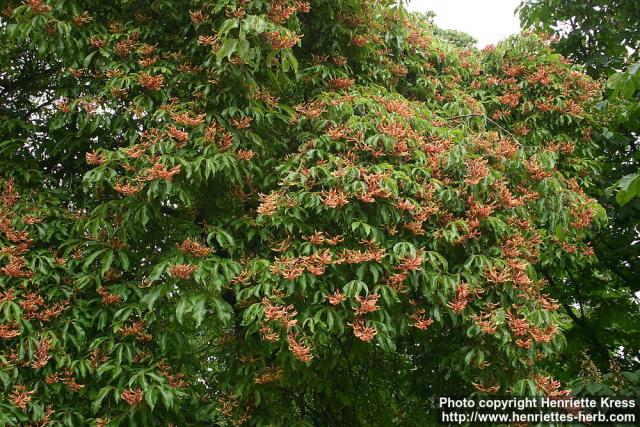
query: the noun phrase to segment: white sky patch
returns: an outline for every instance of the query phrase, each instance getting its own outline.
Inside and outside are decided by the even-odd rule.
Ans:
[[[430,10],[436,13],[435,23],[439,28],[459,30],[467,33],[478,40],[478,47],[482,48],[488,44],[494,44],[519,31],[519,20],[514,12],[521,0],[409,0],[408,9],[412,11],[426,12]]]

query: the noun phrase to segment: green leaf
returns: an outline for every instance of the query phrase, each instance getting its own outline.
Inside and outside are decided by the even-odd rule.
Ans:
[[[187,310],[187,301],[188,301],[187,297],[182,297],[178,303],[176,307],[176,315],[177,319],[181,325],[183,322],[183,316],[184,314]]]
[[[149,310],[153,310],[154,305],[157,300],[166,294],[166,290],[164,285],[158,285],[154,287],[146,294],[139,300],[142,305],[146,304]]]
[[[224,58],[230,59],[232,54],[236,51],[237,43],[238,45],[238,40],[233,38],[226,38],[222,46],[216,55],[218,65],[220,65]]]
[[[219,298],[213,298],[212,301],[216,309],[217,315],[222,324],[227,325],[230,321],[233,315],[233,310],[232,306],[225,301]]]
[[[102,259],[102,266],[100,272],[101,276],[104,276],[106,272],[110,269],[114,259],[114,251],[110,249],[103,254]]]
[[[196,295],[191,297],[191,302],[193,306],[192,311],[194,319],[196,323],[196,328],[201,325],[206,313],[205,300],[204,295]]]
[[[618,191],[616,194],[616,200],[622,207],[631,200],[636,197],[640,194],[640,174],[635,173],[627,175],[620,179],[617,184]]]

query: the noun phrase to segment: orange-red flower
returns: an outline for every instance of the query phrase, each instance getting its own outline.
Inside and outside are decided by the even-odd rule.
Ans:
[[[2,194],[0,194],[0,199],[5,206],[10,208],[17,202],[20,196],[16,191],[14,185],[14,180],[9,178],[4,184],[4,188]]]
[[[20,278],[29,278],[33,276],[33,272],[31,272],[26,264],[25,258],[21,256],[13,256],[9,263],[4,267],[0,269],[0,274],[5,275],[9,277]]]
[[[355,80],[354,79],[346,78],[334,78],[330,80],[329,81],[329,86],[333,89],[338,90],[345,89],[350,87],[354,84]]]
[[[239,159],[246,161],[250,161],[255,156],[255,152],[252,150],[238,150],[236,153]]]
[[[422,265],[423,259],[422,254],[419,253],[414,256],[408,256],[402,259],[400,263],[396,267],[397,270],[404,271],[414,271],[420,269]]]
[[[189,139],[189,135],[188,132],[182,131],[171,125],[167,127],[167,133],[171,138],[175,140],[180,144],[184,144]]]
[[[256,376],[254,380],[256,384],[263,384],[275,382],[280,381],[283,377],[283,369],[279,367],[275,368],[266,368],[262,374]]]
[[[339,190],[335,189],[330,190],[321,192],[321,200],[324,205],[330,208],[335,208],[343,206],[349,203],[348,197],[344,191]]]
[[[51,346],[51,337],[46,337],[41,339],[39,343],[38,349],[36,353],[36,359],[31,363],[31,367],[35,369],[43,368],[47,364],[51,357],[49,353]]]
[[[345,299],[346,301],[346,296],[343,294],[338,290],[337,290],[332,294],[331,294],[326,297],[331,305],[337,305],[341,304]]]
[[[141,403],[144,396],[143,390],[139,389],[132,389],[130,388],[123,391],[121,395],[122,399],[126,401],[131,406],[137,405]]]
[[[292,14],[296,12],[296,7],[285,5],[286,2],[281,0],[276,0],[271,2],[270,8],[267,13],[267,15],[273,22],[277,24],[281,24],[285,22]]]
[[[98,294],[100,295],[102,300],[104,304],[108,305],[115,304],[121,301],[121,297],[119,294],[111,293],[109,292],[107,287],[103,286],[98,290]]]
[[[142,190],[143,186],[141,185],[133,185],[129,183],[115,183],[114,188],[117,192],[126,196],[131,196],[136,194]]]
[[[18,325],[16,324],[0,324],[0,338],[3,339],[7,340],[16,337],[20,335],[20,330]]]
[[[198,258],[202,258],[208,255],[213,252],[213,249],[206,246],[200,243],[193,239],[186,239],[181,243],[177,245],[178,250],[186,254],[192,255]]]
[[[15,385],[12,392],[10,396],[10,401],[17,407],[22,410],[25,410],[28,404],[32,400],[31,395],[36,392],[33,390],[28,391],[24,385]]]
[[[198,269],[197,265],[187,264],[177,264],[169,267],[169,272],[171,276],[177,279],[181,279],[185,280],[190,278],[193,273]]]
[[[103,164],[106,160],[106,158],[101,154],[94,152],[87,152],[85,155],[86,160],[87,164],[92,165],[99,165]]]
[[[172,113],[171,116],[172,120],[181,125],[188,126],[197,126],[203,123],[205,118],[205,114],[193,115],[186,113]]]
[[[177,165],[170,169],[169,169],[164,165],[160,163],[154,163],[152,167],[144,171],[137,179],[143,182],[151,181],[157,179],[163,179],[169,181],[176,175],[181,171],[181,165]]]
[[[500,385],[490,386],[484,386],[480,384],[474,382],[472,383],[477,390],[481,392],[488,393],[495,393],[499,391],[500,387]]]
[[[539,376],[535,380],[537,386],[541,390],[548,396],[553,397],[558,397],[569,396],[572,392],[569,390],[560,390],[561,383],[558,381],[550,377]]]
[[[415,312],[411,314],[412,325],[418,329],[425,330],[435,321],[431,318],[426,318],[426,311],[423,307],[419,309],[415,310]]]
[[[464,182],[469,185],[473,185],[477,184],[481,181],[488,176],[489,170],[487,166],[488,161],[485,159],[475,159],[467,161],[467,176]]]
[[[374,312],[381,308],[377,305],[378,298],[379,300],[379,295],[374,293],[364,297],[358,295],[355,299],[360,305],[355,311],[357,316],[359,316],[367,313]]]
[[[43,0],[27,0],[26,3],[29,8],[35,13],[38,14],[42,14],[50,12],[53,8],[49,5],[45,4]]]
[[[233,119],[232,122],[233,127],[240,130],[241,129],[245,129],[249,128],[253,120],[253,118],[249,116],[244,116],[244,117]]]
[[[355,336],[361,340],[365,342],[370,342],[377,334],[377,330],[373,327],[365,326],[365,320],[359,319],[352,323],[348,323],[348,325],[352,326],[353,331]]]
[[[138,78],[140,85],[145,88],[151,90],[157,90],[161,89],[164,85],[164,77],[162,74],[155,76],[150,75],[144,72],[141,72]]]
[[[304,363],[310,362],[314,358],[311,352],[311,348],[300,343],[293,334],[289,334],[287,338],[288,343],[290,351],[292,352],[297,359]]]

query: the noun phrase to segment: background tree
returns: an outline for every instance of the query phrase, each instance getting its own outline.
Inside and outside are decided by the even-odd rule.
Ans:
[[[560,38],[555,47],[575,63],[584,65],[587,72],[594,78],[606,77],[640,60],[640,36],[636,30],[640,15],[636,2],[632,0],[583,0],[579,1],[563,0],[524,0],[519,7],[518,12],[523,28],[535,28],[550,33],[557,33]]]
[[[436,36],[442,40],[448,41],[452,43],[456,46],[465,49],[475,49],[476,47],[477,40],[468,34],[461,31],[449,29],[443,29],[436,26],[434,20],[436,14],[430,10],[422,13],[414,12],[414,14],[433,26],[432,30]]]

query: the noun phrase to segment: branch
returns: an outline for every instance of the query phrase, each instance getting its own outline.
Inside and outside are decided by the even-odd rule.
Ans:
[[[584,321],[585,317],[583,307],[579,283],[575,280],[571,272],[566,269],[565,270],[574,286],[575,292],[576,290],[576,295],[580,310],[581,316],[581,317]]]
[[[586,326],[585,321],[577,317],[573,311],[573,309],[568,304],[564,303],[563,302],[563,307],[571,319],[578,324],[582,326]]]
[[[485,123],[488,121],[494,125],[499,128],[499,131],[503,132],[512,138],[517,145],[521,147],[521,145],[514,135],[498,123],[487,116],[483,114],[476,114],[472,113],[470,114],[461,115],[445,118],[443,120],[452,120],[464,118],[477,117],[484,119]]]
[[[573,310],[569,304],[563,303],[562,305],[570,318],[578,325],[582,328],[583,334],[587,339],[593,343],[595,349],[600,353],[608,358],[609,350],[604,344],[600,342],[592,328],[590,328],[585,318],[581,319],[573,312]],[[545,277],[546,277],[550,284],[557,287],[557,285],[547,271],[541,268],[541,271]]]

